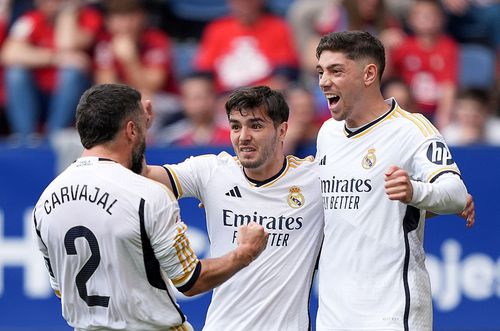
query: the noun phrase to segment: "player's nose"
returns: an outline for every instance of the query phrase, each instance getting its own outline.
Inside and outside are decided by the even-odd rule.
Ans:
[[[242,127],[240,131],[239,140],[242,141],[250,140],[251,138],[250,130],[248,128],[244,127]]]
[[[329,75],[323,74],[319,79],[319,84],[320,88],[324,90],[325,88],[330,86],[332,85],[332,81],[331,80],[328,76]]]

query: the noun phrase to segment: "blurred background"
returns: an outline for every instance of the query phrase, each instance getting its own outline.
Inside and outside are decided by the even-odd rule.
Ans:
[[[500,0],[113,0],[0,0],[0,183],[0,330],[69,330],[61,316],[59,302],[51,292],[43,261],[32,241],[30,212],[40,193],[52,179],[81,153],[82,149],[74,125],[75,107],[82,92],[92,84],[121,82],[139,89],[145,98],[153,101],[156,119],[149,135],[148,162],[154,164],[180,162],[188,156],[225,150],[231,153],[227,120],[223,106],[229,91],[240,86],[264,84],[283,91],[291,110],[285,151],[299,156],[314,155],[316,134],[322,122],[330,117],[326,102],[318,86],[315,48],[321,36],[332,31],[365,30],[377,35],[385,45],[387,64],[383,78],[382,90],[385,97],[394,97],[405,110],[424,114],[441,131],[461,169],[466,184],[476,203],[477,223],[473,229],[467,231],[463,221],[454,216],[438,217],[427,222],[425,244],[433,291],[435,330],[500,330],[500,247],[498,243],[500,206],[497,202],[500,181]],[[190,235],[201,257],[209,251],[202,212],[194,200],[181,201],[182,218],[190,225]],[[197,330],[202,327],[210,293],[188,300],[180,297],[181,308]],[[310,312],[314,320],[316,306],[314,290]]]

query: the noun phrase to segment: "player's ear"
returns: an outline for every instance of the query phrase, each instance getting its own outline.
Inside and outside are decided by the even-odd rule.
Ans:
[[[372,85],[374,82],[378,81],[378,70],[377,66],[373,63],[369,63],[365,66],[364,71],[364,81],[366,86]]]
[[[288,122],[284,122],[280,124],[277,129],[278,131],[278,138],[280,141],[284,141],[285,139],[286,133],[288,129]]]
[[[138,133],[138,128],[134,121],[130,120],[127,120],[125,124],[125,134],[128,140],[134,140],[136,139],[139,132]]]

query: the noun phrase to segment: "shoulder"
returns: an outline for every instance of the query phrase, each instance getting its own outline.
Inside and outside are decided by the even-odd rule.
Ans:
[[[236,26],[237,22],[234,18],[230,16],[225,16],[227,17],[222,17],[213,21],[207,25],[207,27],[206,31],[212,33],[218,32],[222,32],[227,28],[232,28]]]
[[[80,10],[79,14],[81,18],[90,19],[88,18],[97,19],[101,19],[102,17],[102,15],[100,11],[95,8],[94,8],[91,6],[85,6]]]
[[[237,164],[237,158],[224,151],[217,154],[205,154],[196,156],[192,156],[185,160],[182,164],[189,164],[197,168],[206,168],[204,169],[215,168],[221,166],[228,166]]]
[[[443,46],[453,47],[457,47],[458,45],[458,44],[454,39],[449,36],[446,35],[442,35],[439,40],[439,43]]]
[[[413,138],[419,140],[423,140],[431,138],[436,136],[440,136],[439,132],[431,122],[423,115],[419,113],[411,113],[400,108],[396,106],[396,108],[389,118],[389,123],[395,127],[394,134],[401,134],[404,136]]]
[[[311,171],[311,170],[315,171],[317,164],[315,161],[314,157],[310,155],[304,158],[301,158],[291,155],[286,156],[288,167],[292,169],[299,169],[296,171]]]
[[[318,133],[318,137],[322,136],[328,133],[337,132],[339,132],[343,130],[345,123],[344,121],[337,121],[332,118],[331,118],[327,120],[322,124]]]
[[[14,23],[10,31],[10,36],[17,38],[24,38],[32,34],[35,29],[43,24],[44,20],[43,16],[40,12],[36,11],[31,11],[26,13],[17,19]]]
[[[141,37],[143,41],[144,42],[157,44],[158,43],[169,43],[169,38],[167,34],[159,29],[149,28],[142,33]]]
[[[279,16],[271,14],[266,14],[262,16],[260,20],[261,24],[269,25],[273,25],[275,27],[279,27],[283,28],[288,29],[288,24],[286,20]]]
[[[128,182],[128,192],[133,195],[136,194],[141,197],[148,201],[155,201],[161,204],[168,204],[176,201],[175,197],[171,190],[164,185],[158,182],[134,173],[126,168],[120,177],[122,181]]]

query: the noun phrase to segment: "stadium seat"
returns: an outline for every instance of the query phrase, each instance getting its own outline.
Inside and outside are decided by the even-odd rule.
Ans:
[[[478,44],[462,44],[460,47],[460,54],[459,83],[461,88],[469,88],[469,87],[490,89],[493,85],[495,80],[495,54],[493,50],[485,46]]]
[[[225,0],[169,0],[168,4],[175,15],[180,18],[193,21],[200,21],[207,22],[225,15],[228,14],[229,10]]]

